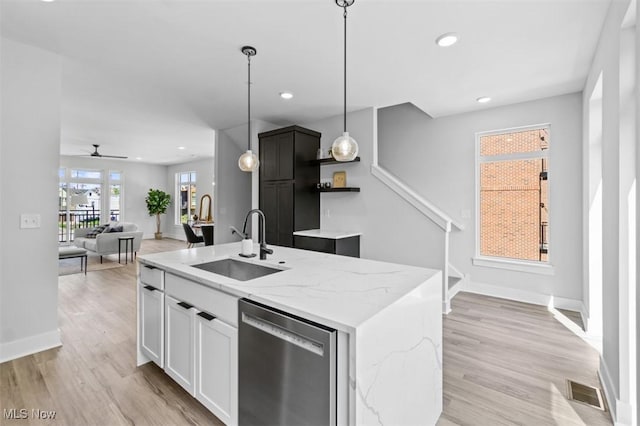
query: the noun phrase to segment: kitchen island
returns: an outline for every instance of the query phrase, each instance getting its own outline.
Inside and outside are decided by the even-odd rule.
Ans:
[[[441,271],[275,246],[269,246],[275,251],[267,260],[245,259],[239,256],[240,242],[139,256],[138,315],[138,364],[154,361],[227,424],[237,424],[237,353],[238,299],[244,298],[337,330],[338,338],[337,368],[336,423],[340,425],[392,424],[397,425],[435,424],[442,410],[442,354]],[[191,266],[226,258],[230,258],[271,267],[282,271],[246,281],[240,281]],[[226,336],[227,350],[215,355],[225,368],[212,374],[225,386],[215,390],[205,383],[205,364],[210,357],[201,356],[206,344],[198,343],[204,334],[198,324],[212,322],[218,335]],[[180,317],[192,318],[193,330],[183,334],[179,326],[188,323]],[[184,358],[179,353],[186,347],[194,347]]]

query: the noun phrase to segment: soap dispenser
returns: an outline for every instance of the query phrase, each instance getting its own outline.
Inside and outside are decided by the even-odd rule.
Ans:
[[[241,242],[241,251],[240,256],[245,257],[252,257],[256,256],[253,252],[253,240],[250,238],[244,238]]]

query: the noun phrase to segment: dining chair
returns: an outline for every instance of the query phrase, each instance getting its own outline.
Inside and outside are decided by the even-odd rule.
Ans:
[[[188,244],[188,248],[189,248],[193,247],[196,243],[200,243],[205,241],[203,236],[196,235],[195,233],[189,224],[185,223],[182,223],[183,227],[187,240]]]

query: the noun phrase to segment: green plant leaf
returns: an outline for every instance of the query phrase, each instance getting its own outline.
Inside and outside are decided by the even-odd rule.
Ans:
[[[158,189],[150,189],[146,198],[145,199],[147,206],[148,212],[150,216],[167,213],[166,211],[171,202],[171,198],[170,194]]]

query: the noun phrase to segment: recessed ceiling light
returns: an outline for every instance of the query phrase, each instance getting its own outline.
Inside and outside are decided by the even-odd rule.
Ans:
[[[178,148],[179,150],[183,150],[186,148],[183,146],[179,146]]]
[[[436,44],[441,47],[447,47],[451,46],[457,42],[458,40],[458,35],[455,33],[447,33],[440,35],[436,40]]]
[[[40,0],[43,2],[53,2],[56,0]]]
[[[293,94],[289,92],[281,92],[280,95],[281,98],[287,100],[288,100],[293,98]]]
[[[484,96],[482,97],[478,97],[476,100],[477,102],[482,103],[487,103],[491,101],[491,98],[489,97]]]
[[[136,157],[136,160],[142,160],[142,157]]]

